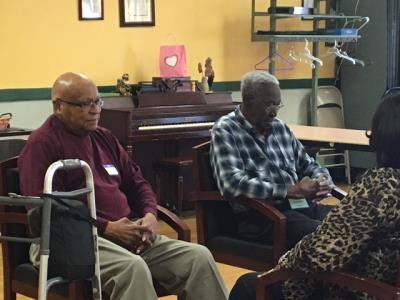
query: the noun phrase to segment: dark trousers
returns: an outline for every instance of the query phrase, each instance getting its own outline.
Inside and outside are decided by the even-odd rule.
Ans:
[[[229,295],[229,300],[256,300],[256,282],[258,273],[252,272],[243,275],[237,280]],[[272,285],[268,289],[268,295],[270,300],[285,300],[282,291],[283,283],[277,283]],[[313,293],[308,300],[324,300],[327,294],[321,285]]]
[[[251,272],[243,275],[237,280],[234,286],[229,295],[229,300],[256,300],[256,280],[259,273],[255,272]],[[268,290],[269,296],[271,300],[284,300],[282,293],[282,283],[278,283],[271,286]]]
[[[287,247],[290,249],[300,240],[306,235],[316,230],[316,228],[326,216],[329,212],[332,206],[319,204],[309,201],[310,208],[297,209],[295,210],[287,209],[281,210],[287,219]],[[238,232],[239,236],[244,239],[259,242],[271,243],[273,238],[273,225],[271,221],[256,211],[250,210],[248,211],[237,214]]]

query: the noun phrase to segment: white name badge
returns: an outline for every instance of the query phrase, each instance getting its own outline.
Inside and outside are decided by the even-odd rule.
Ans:
[[[309,205],[306,199],[302,198],[300,199],[289,199],[288,198],[291,209],[295,209],[308,208],[309,206]]]
[[[116,168],[111,164],[105,164],[107,165],[103,165],[103,166],[107,172],[110,176],[114,176],[118,175],[118,172]]]

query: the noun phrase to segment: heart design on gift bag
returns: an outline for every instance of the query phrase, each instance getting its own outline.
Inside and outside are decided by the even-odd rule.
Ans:
[[[177,64],[178,60],[178,56],[176,55],[171,55],[173,56],[169,56],[165,58],[165,61],[166,65],[167,65],[171,67],[175,67]]]

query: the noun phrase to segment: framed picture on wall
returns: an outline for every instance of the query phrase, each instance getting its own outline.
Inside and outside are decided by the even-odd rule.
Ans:
[[[79,20],[102,20],[104,19],[103,6],[103,0],[78,0],[79,14]]]
[[[143,26],[155,26],[155,9],[154,0],[119,0],[120,8],[120,27]]]

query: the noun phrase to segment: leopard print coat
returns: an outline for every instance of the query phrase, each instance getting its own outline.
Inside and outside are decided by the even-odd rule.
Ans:
[[[370,169],[360,177],[352,187],[348,195],[328,215],[315,232],[306,236],[291,250],[281,257],[279,264],[281,268],[305,271],[326,271],[335,270],[350,271],[359,275],[374,278],[393,285],[397,276],[397,262],[400,258],[400,170],[388,168]],[[321,288],[321,283],[309,280],[285,281],[284,290],[285,299],[308,299],[317,288]],[[341,299],[345,300],[358,299],[375,299],[367,294],[333,286],[322,286],[324,299]]]

